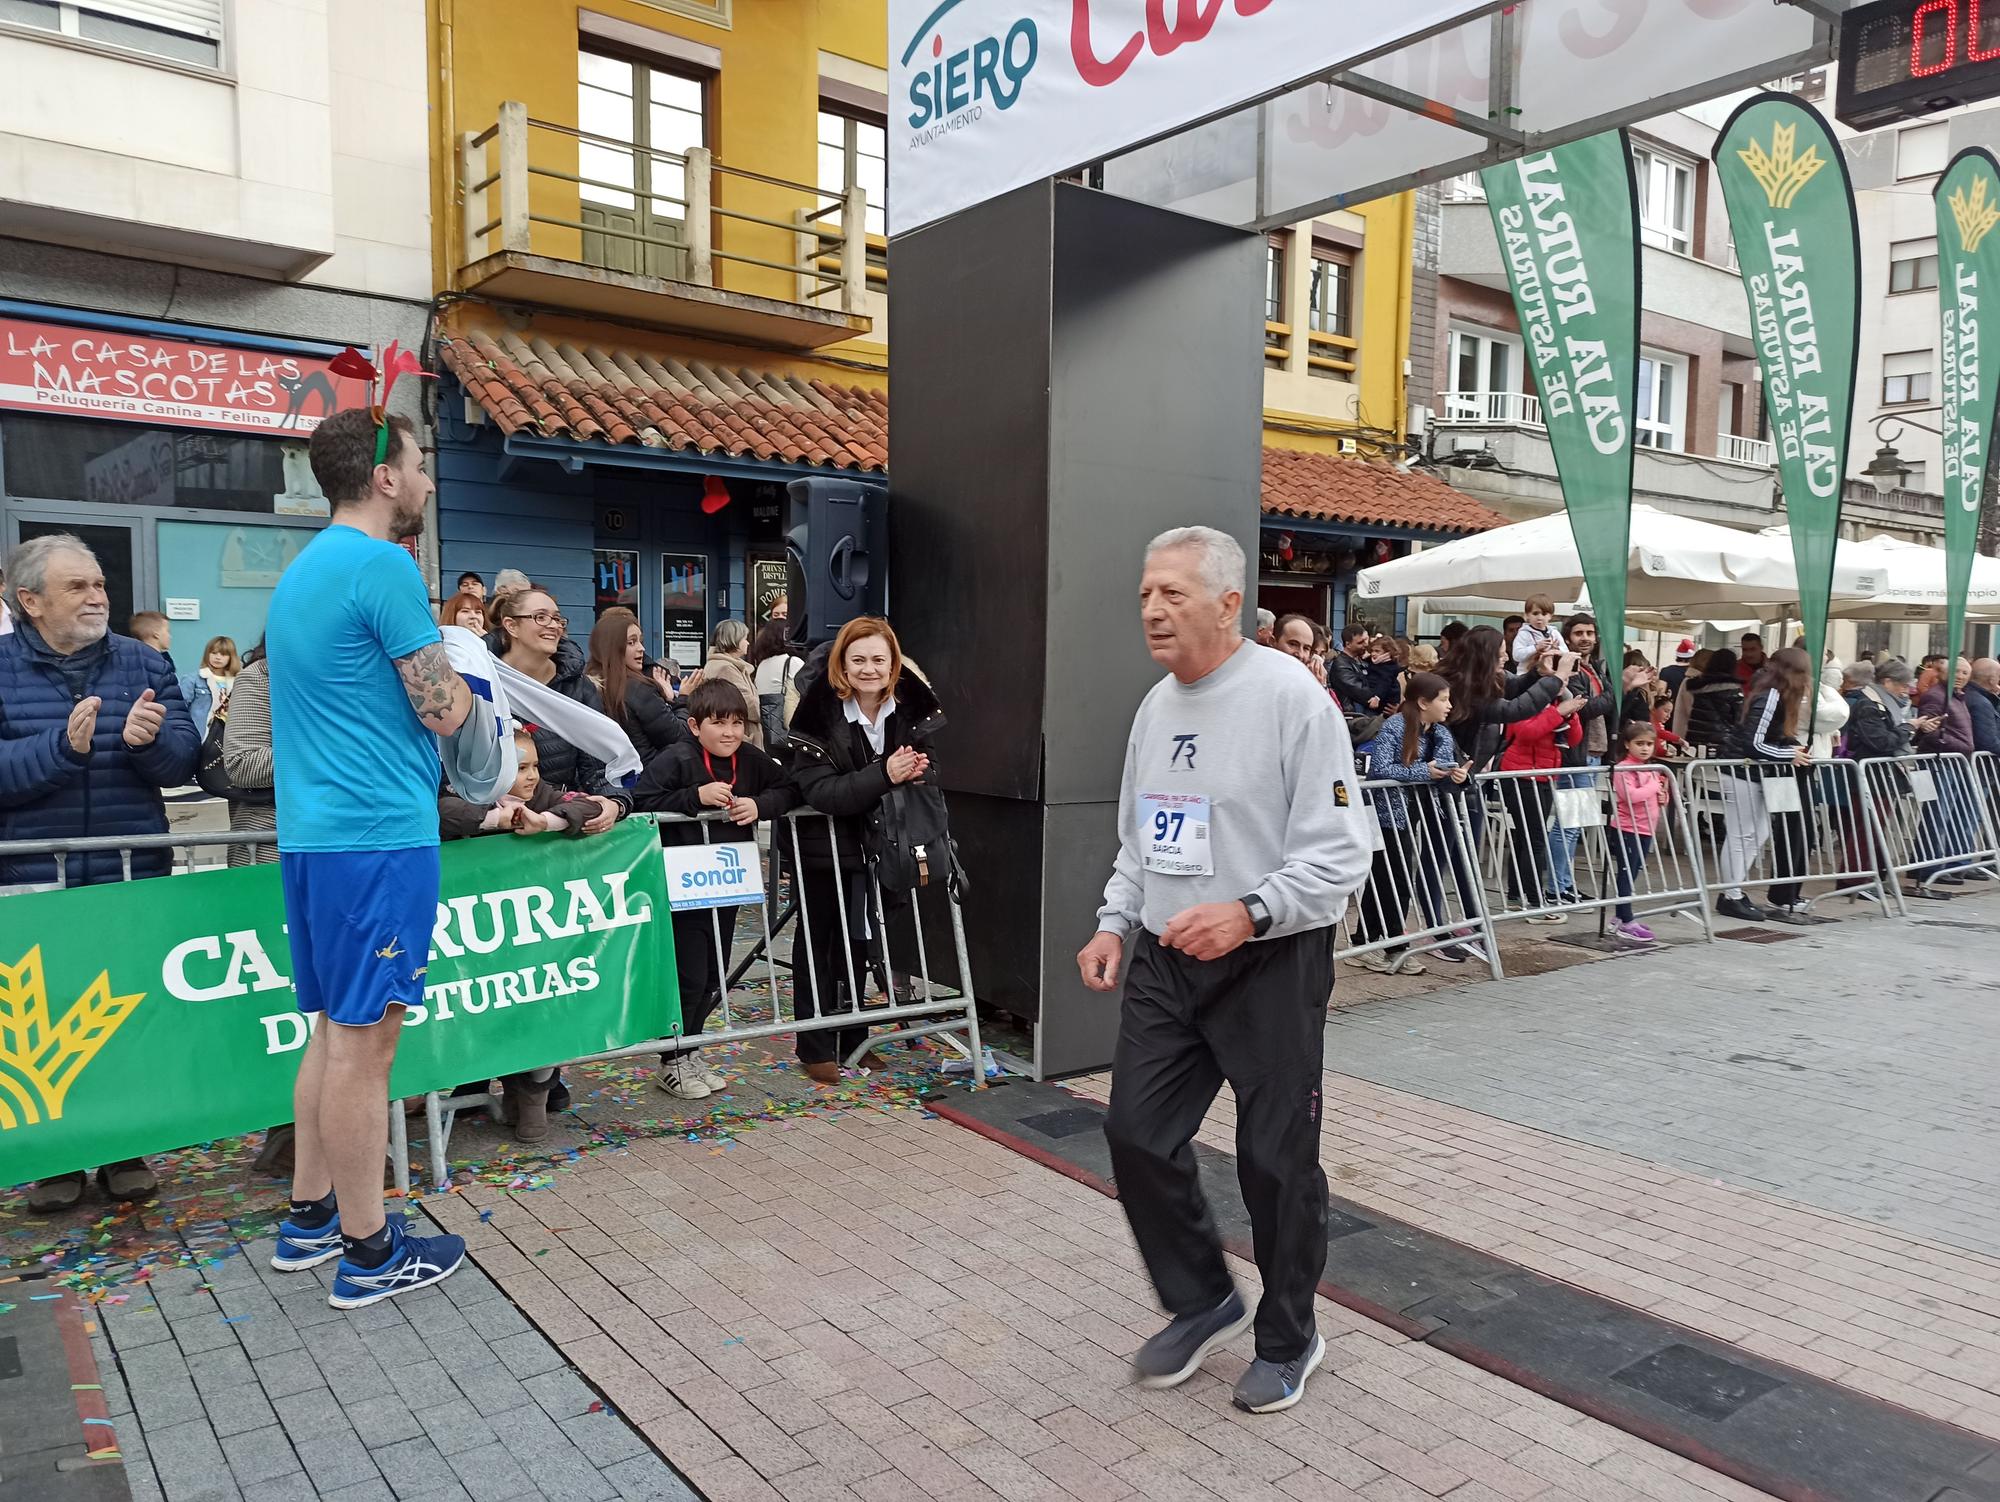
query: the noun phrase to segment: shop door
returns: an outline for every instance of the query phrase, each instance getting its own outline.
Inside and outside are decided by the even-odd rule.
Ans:
[[[77,537],[95,553],[103,572],[109,599],[111,630],[124,635],[140,594],[140,571],[139,524],[81,522],[57,513],[15,512],[11,543],[15,546],[41,536],[65,533]]]

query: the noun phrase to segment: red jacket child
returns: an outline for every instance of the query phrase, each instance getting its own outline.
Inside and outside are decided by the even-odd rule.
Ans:
[[[1572,744],[1580,727],[1575,714],[1561,715],[1557,705],[1550,705],[1536,715],[1512,726],[1500,760],[1500,770],[1510,772],[1562,768],[1563,752],[1558,743],[1558,730],[1567,728],[1567,738]]]

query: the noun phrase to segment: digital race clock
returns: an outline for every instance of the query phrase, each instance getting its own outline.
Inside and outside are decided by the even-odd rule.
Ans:
[[[1841,19],[1836,117],[1852,128],[1865,131],[1897,119],[1914,117],[2000,95],[2000,0],[1873,0],[1847,11]]]

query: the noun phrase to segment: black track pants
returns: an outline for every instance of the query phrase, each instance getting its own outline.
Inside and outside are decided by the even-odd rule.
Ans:
[[[1202,962],[1162,947],[1151,933],[1140,930],[1126,976],[1106,1131],[1120,1200],[1163,1306],[1176,1317],[1219,1304],[1232,1286],[1213,1221],[1199,1187],[1192,1138],[1226,1078],[1236,1094],[1238,1179],[1252,1221],[1254,1254],[1265,1288],[1256,1316],[1256,1353],[1262,1360],[1289,1361],[1302,1353],[1315,1335],[1314,1295],[1326,1254],[1327,1187],[1319,1157],[1323,1032],[1333,979],[1332,930],[1320,929],[1291,937],[1248,944],[1218,961]]]

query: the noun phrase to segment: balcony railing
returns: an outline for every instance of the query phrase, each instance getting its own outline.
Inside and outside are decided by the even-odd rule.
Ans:
[[[459,139],[459,171],[464,203],[462,261],[468,266],[502,252],[538,255],[714,288],[719,261],[786,274],[796,279],[795,302],[851,314],[861,312],[871,283],[879,289],[887,280],[880,238],[867,234],[867,195],[859,186],[839,193],[726,165],[703,147],[676,153],[530,118],[524,103],[503,102],[494,125]],[[783,232],[785,250],[760,257],[741,248],[753,238],[739,231],[718,244],[717,226],[722,222]]]
[[[1534,394],[1514,392],[1445,392],[1441,396],[1434,420],[1441,425],[1462,424],[1496,424],[1540,428],[1545,427],[1540,401]]]
[[[1722,433],[1718,438],[1718,459],[1765,468],[1773,467],[1775,454],[1774,445],[1769,441]]]

